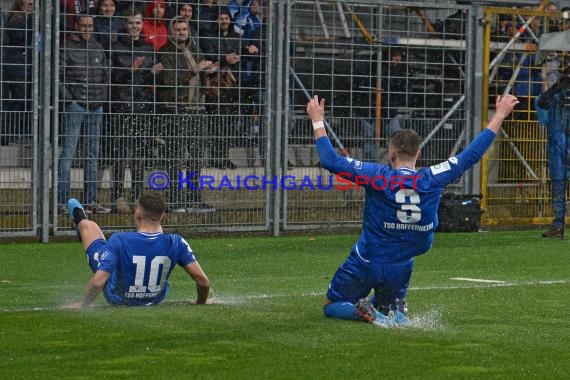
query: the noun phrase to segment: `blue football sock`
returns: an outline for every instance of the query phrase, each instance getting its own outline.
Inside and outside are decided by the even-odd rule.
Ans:
[[[333,318],[345,319],[352,320],[360,320],[359,315],[356,309],[355,305],[349,302],[334,302],[336,303],[331,303],[325,306],[323,310],[325,316]]]

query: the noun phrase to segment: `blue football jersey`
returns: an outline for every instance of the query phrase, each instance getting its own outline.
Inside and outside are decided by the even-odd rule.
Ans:
[[[438,223],[437,213],[441,196],[446,185],[456,180],[468,169],[480,160],[494,139],[495,134],[486,128],[462,153],[439,164],[419,170],[407,168],[392,169],[389,165],[362,162],[349,158],[338,156],[327,137],[321,137],[316,142],[321,164],[325,168],[355,183],[360,183],[365,190],[362,230],[354,249],[363,259],[382,262],[399,262],[427,252],[431,246]]]
[[[110,304],[135,306],[156,304],[164,299],[169,289],[168,279],[173,268],[177,265],[183,266],[196,261],[190,246],[181,236],[176,234],[159,233],[123,232],[113,234],[107,243],[107,249],[100,254],[97,269],[107,271],[111,274],[104,290],[105,297]]]

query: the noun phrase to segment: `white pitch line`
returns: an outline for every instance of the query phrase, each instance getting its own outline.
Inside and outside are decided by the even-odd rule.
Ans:
[[[487,282],[470,285],[445,285],[409,287],[408,290],[412,291],[433,290],[452,290],[482,288],[507,287],[524,286],[547,285],[570,284],[570,279],[562,280],[539,280],[531,281],[509,282],[504,281],[494,282]],[[238,304],[247,300],[266,299],[285,297],[304,297],[325,296],[325,291],[310,291],[299,294],[262,294],[232,295],[225,296],[223,295],[213,297],[213,304]],[[40,307],[0,307],[0,313],[7,312],[34,312],[62,310],[62,311],[69,310],[74,311],[71,309],[63,309],[59,306],[44,306]],[[160,304],[169,305],[175,305],[179,304],[181,306],[190,304],[189,299],[177,300],[167,300]],[[114,306],[104,305],[97,305],[90,308],[111,308]]]
[[[478,279],[474,278],[456,277],[452,277],[451,280],[463,281],[481,283],[491,283],[502,284],[506,283],[506,281],[496,280]]]

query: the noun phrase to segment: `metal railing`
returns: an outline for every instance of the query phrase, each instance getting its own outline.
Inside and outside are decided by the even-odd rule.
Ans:
[[[438,163],[459,152],[481,127],[488,92],[479,90],[480,75],[490,79],[485,85],[496,93],[504,88],[504,58],[478,72],[483,49],[494,56],[510,42],[506,52],[524,51],[524,44],[491,34],[484,47],[473,38],[484,35],[482,26],[475,21],[482,8],[417,2],[407,6],[395,1],[261,1],[267,18],[256,41],[261,46],[259,60],[248,64],[246,58],[234,73],[240,86],[224,96],[209,95],[204,110],[165,101],[162,94],[174,89],[176,96],[188,97],[188,87],[172,84],[165,79],[171,71],[177,79],[189,63],[176,57],[172,67],[164,67],[160,74],[149,74],[140,82],[118,81],[117,56],[135,57],[134,50],[108,48],[108,74],[101,84],[108,87],[107,100],[94,103],[90,97],[79,102],[84,111],[100,107],[101,127],[89,133],[83,125],[69,173],[69,195],[86,201],[88,173],[96,165],[94,202],[113,211],[91,215],[105,231],[132,229],[133,219],[117,203],[131,207],[138,193],[148,190],[154,172],[165,173],[170,181],[170,189],[162,190],[171,209],[194,209],[197,193],[187,187],[195,178],[187,177],[193,170],[204,180],[198,199],[216,212],[168,212],[167,228],[196,232],[263,231],[274,235],[286,230],[348,228],[360,225],[362,193],[355,190],[314,190],[299,186],[304,177],[316,182],[329,174],[319,167],[310,129],[304,111],[308,93],[327,98],[327,122],[338,137],[340,152],[369,161],[383,161],[391,127],[395,123],[417,130],[424,139],[420,166]],[[46,8],[66,16],[59,2],[36,1],[31,23],[11,29],[5,22],[0,30],[2,59],[0,174],[0,236],[35,235],[45,242],[53,235],[74,234],[58,196],[61,186],[62,151],[72,135],[65,123],[77,114],[63,88],[86,84],[70,75],[71,64],[61,60],[71,51],[67,38],[71,17],[52,17]],[[450,187],[449,191],[465,193],[482,190],[487,201],[484,221],[491,224],[504,217],[505,203],[513,220],[537,222],[536,217],[550,217],[544,155],[539,153],[545,139],[543,132],[532,133],[537,123],[529,117],[521,134],[519,129],[505,128],[509,136],[498,143],[483,171],[483,187],[476,172]],[[29,49],[32,59],[12,64],[4,58],[15,49]],[[512,142],[538,177],[528,181],[521,159],[508,144]],[[124,91],[150,96],[125,103],[116,96]],[[167,60],[166,52],[149,50],[145,53],[154,64]],[[26,32],[22,47],[6,36],[11,31]],[[243,36],[234,40],[242,58],[248,42]],[[204,48],[207,37],[196,32],[193,36],[196,45]],[[484,14],[491,20],[498,19],[503,9],[495,8]],[[13,67],[31,72],[23,78],[8,74]],[[89,140],[100,142],[95,160],[90,152]],[[539,11],[520,11],[522,18],[534,14],[549,18]],[[520,206],[530,199],[534,207]],[[94,73],[89,67],[82,67],[90,75]],[[16,84],[24,91],[21,99]],[[172,12],[180,4],[172,2]],[[498,24],[490,21],[496,33]]]

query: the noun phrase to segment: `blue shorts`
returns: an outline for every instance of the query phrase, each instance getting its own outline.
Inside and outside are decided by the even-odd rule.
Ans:
[[[86,254],[87,262],[93,273],[95,273],[98,269],[100,255],[109,251],[106,240],[101,238],[96,240],[91,243],[87,249]]]
[[[346,302],[355,303],[360,299],[368,296],[372,289],[375,292],[376,300],[379,305],[390,305],[396,298],[405,299],[406,294],[413,268],[414,258],[401,262],[391,263],[376,262],[365,260],[353,249],[345,261],[337,270],[330,284],[326,295],[331,302]]]

